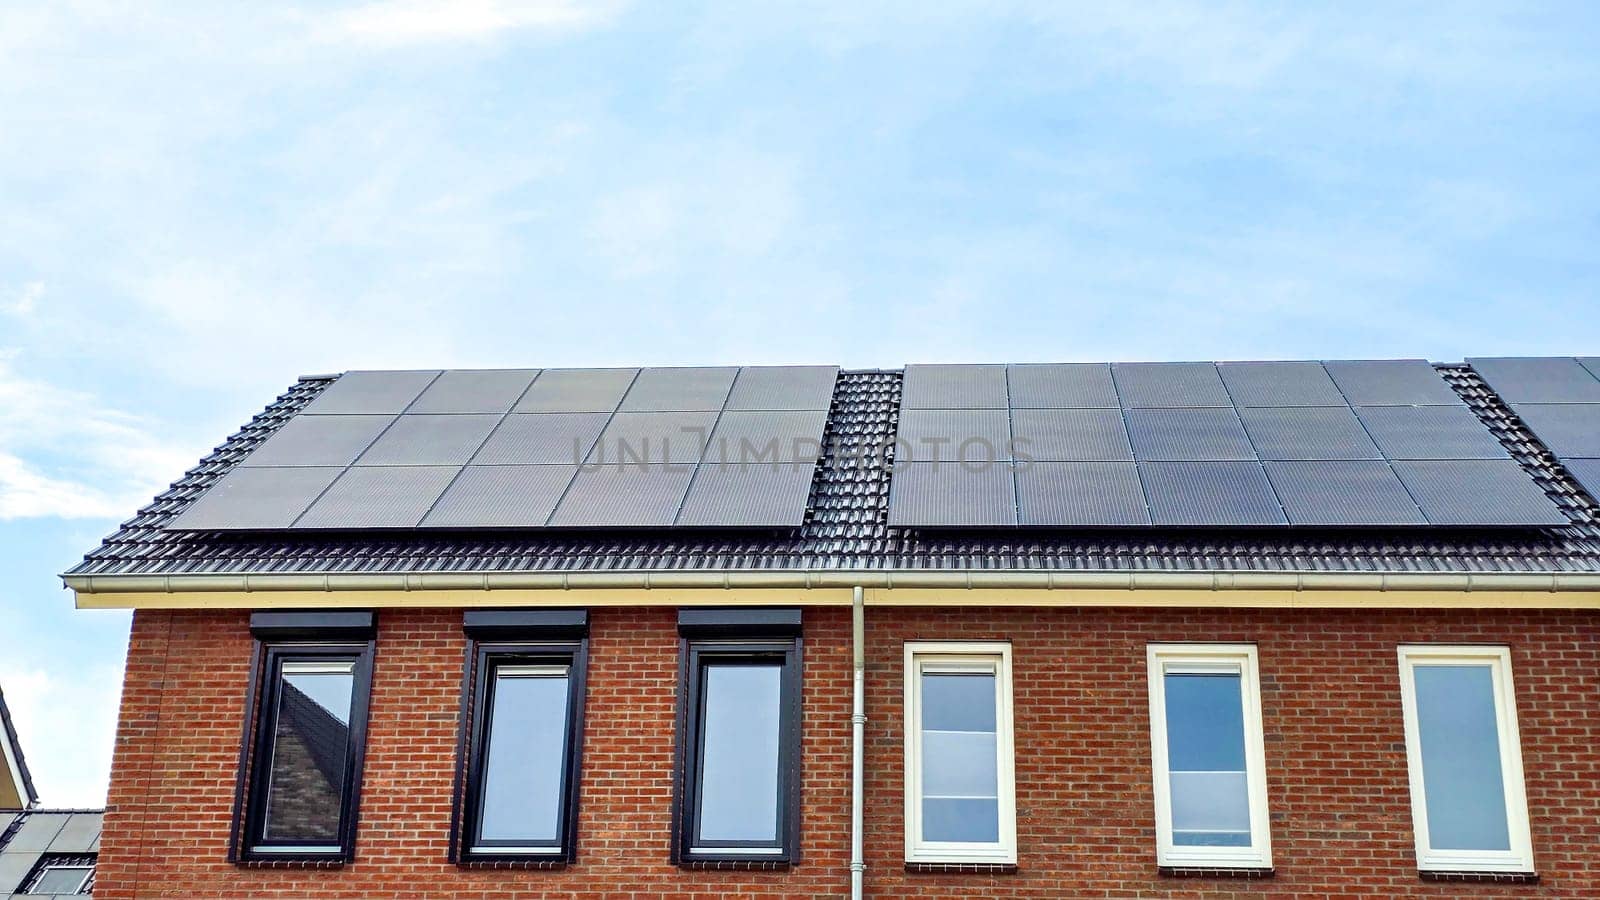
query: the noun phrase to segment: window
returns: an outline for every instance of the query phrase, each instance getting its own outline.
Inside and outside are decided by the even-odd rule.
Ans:
[[[1402,645],[1399,649],[1403,709],[1418,867],[1428,871],[1503,872],[1530,873],[1534,871],[1508,648],[1479,646]]]
[[[578,780],[586,658],[587,615],[583,610],[530,610],[526,611],[468,611],[463,624],[471,640],[466,699],[470,732],[464,748],[466,763],[464,799],[457,812],[460,829],[458,862],[525,860],[568,863],[575,858]]]
[[[242,841],[236,838],[233,859],[347,859],[351,856],[364,743],[372,653],[372,617],[370,613],[256,613],[251,624],[258,639],[255,667],[260,682],[255,686],[245,733],[254,735],[241,770]]]
[[[1256,647],[1248,644],[1151,644],[1148,649],[1154,796],[1157,828],[1157,863],[1163,867],[1270,868],[1272,864]]]
[[[906,860],[915,863],[1015,864],[1016,850],[1010,667],[1011,649],[1008,643],[909,642],[905,645],[906,775]]]
[[[680,774],[675,815],[675,852],[678,863],[721,862],[786,864],[798,861],[800,702],[799,610],[685,610],[680,616],[680,632],[683,636],[677,765]]]
[[[41,866],[28,884],[26,893],[30,895],[74,895],[87,893],[96,869],[91,861],[84,863],[48,863]]]

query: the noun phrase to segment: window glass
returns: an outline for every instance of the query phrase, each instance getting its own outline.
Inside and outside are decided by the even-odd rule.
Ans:
[[[38,877],[29,889],[28,894],[78,894],[89,875],[90,870],[85,867],[52,866],[46,868]]]
[[[921,746],[922,836],[928,842],[995,842],[999,840],[999,787],[995,676],[992,672],[930,673],[921,674],[922,710]]]
[[[1414,668],[1416,708],[1429,836],[1432,847],[1441,850],[1483,850],[1510,851],[1511,846],[1500,754],[1492,671],[1488,665],[1422,665]]]
[[[500,665],[494,669],[483,782],[478,838],[482,842],[511,843],[546,846],[560,843],[569,689],[569,669],[565,666],[524,666]]]
[[[779,837],[778,809],[781,720],[782,665],[708,664],[704,668],[700,794],[697,839],[714,842],[776,842]]]
[[[285,662],[281,664],[272,742],[263,837],[269,841],[325,844],[338,841],[349,744],[350,716],[354,683],[354,661]]]
[[[1248,847],[1252,844],[1241,678],[1237,673],[1166,674],[1164,680],[1173,844],[1177,846],[1213,846]]]

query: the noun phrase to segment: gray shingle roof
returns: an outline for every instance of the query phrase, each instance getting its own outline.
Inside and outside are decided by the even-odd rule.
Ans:
[[[92,870],[97,860],[103,817],[103,810],[0,810],[0,897],[24,896],[26,888],[34,882],[43,864],[86,866]],[[92,873],[88,884],[92,890]]]
[[[546,532],[362,534],[326,535],[181,533],[162,527],[335,379],[328,377],[303,379],[93,551],[67,575],[289,574],[334,573],[811,570],[1052,570],[1085,572],[1200,571],[1431,573],[1600,573],[1600,516],[1595,505],[1472,370],[1462,364],[1438,367],[1447,381],[1573,521],[1573,525],[1529,530],[1209,530],[932,532],[888,526],[888,469],[881,459],[859,460],[851,448],[886,445],[895,433],[902,377],[901,371],[841,372],[829,416],[828,450],[812,487],[811,506],[803,526],[790,532]]]

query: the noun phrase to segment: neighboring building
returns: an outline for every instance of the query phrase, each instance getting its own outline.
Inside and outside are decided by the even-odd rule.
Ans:
[[[101,810],[0,809],[0,897],[79,896],[93,893],[102,817]]]
[[[39,801],[3,691],[0,691],[0,809],[15,809],[31,807]]]
[[[1600,360],[914,367],[899,371],[770,368],[352,373],[303,379],[64,576],[81,606],[135,609],[96,894],[103,897],[849,896],[1034,897],[1093,896],[1600,896],[1600,640]]]
[[[37,808],[38,799],[4,695],[0,692],[0,752],[6,765],[0,772],[0,896],[20,897],[85,895],[92,892],[102,819],[101,810],[54,810]]]

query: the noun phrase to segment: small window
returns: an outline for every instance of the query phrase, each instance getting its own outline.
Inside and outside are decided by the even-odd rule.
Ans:
[[[917,863],[1015,864],[1017,857],[1009,643],[906,643],[906,861]]]
[[[1158,865],[1172,867],[1271,868],[1270,835],[1256,649],[1250,645],[1200,644],[1152,644],[1148,648]]]
[[[1404,645],[1399,648],[1403,708],[1418,866],[1424,871],[1534,872],[1509,654],[1505,647]]]
[[[307,859],[344,861],[351,857],[364,748],[373,645],[371,613],[256,613],[251,625],[258,638],[256,668],[260,681],[254,686],[246,734],[251,735],[241,772],[242,827],[238,831],[232,859]],[[325,625],[328,641],[320,641],[307,623]]]
[[[575,857],[577,790],[584,686],[585,642],[474,642],[471,725],[460,859],[465,861],[530,860],[569,862]]]
[[[686,637],[682,645],[682,701],[677,745],[680,780],[676,819],[676,858],[679,863],[722,862],[788,864],[798,860],[800,720],[800,638],[774,640],[733,638],[701,639]]]
[[[30,895],[75,895],[88,893],[95,871],[94,864],[70,864],[50,863],[42,866],[28,884],[26,893]]]

